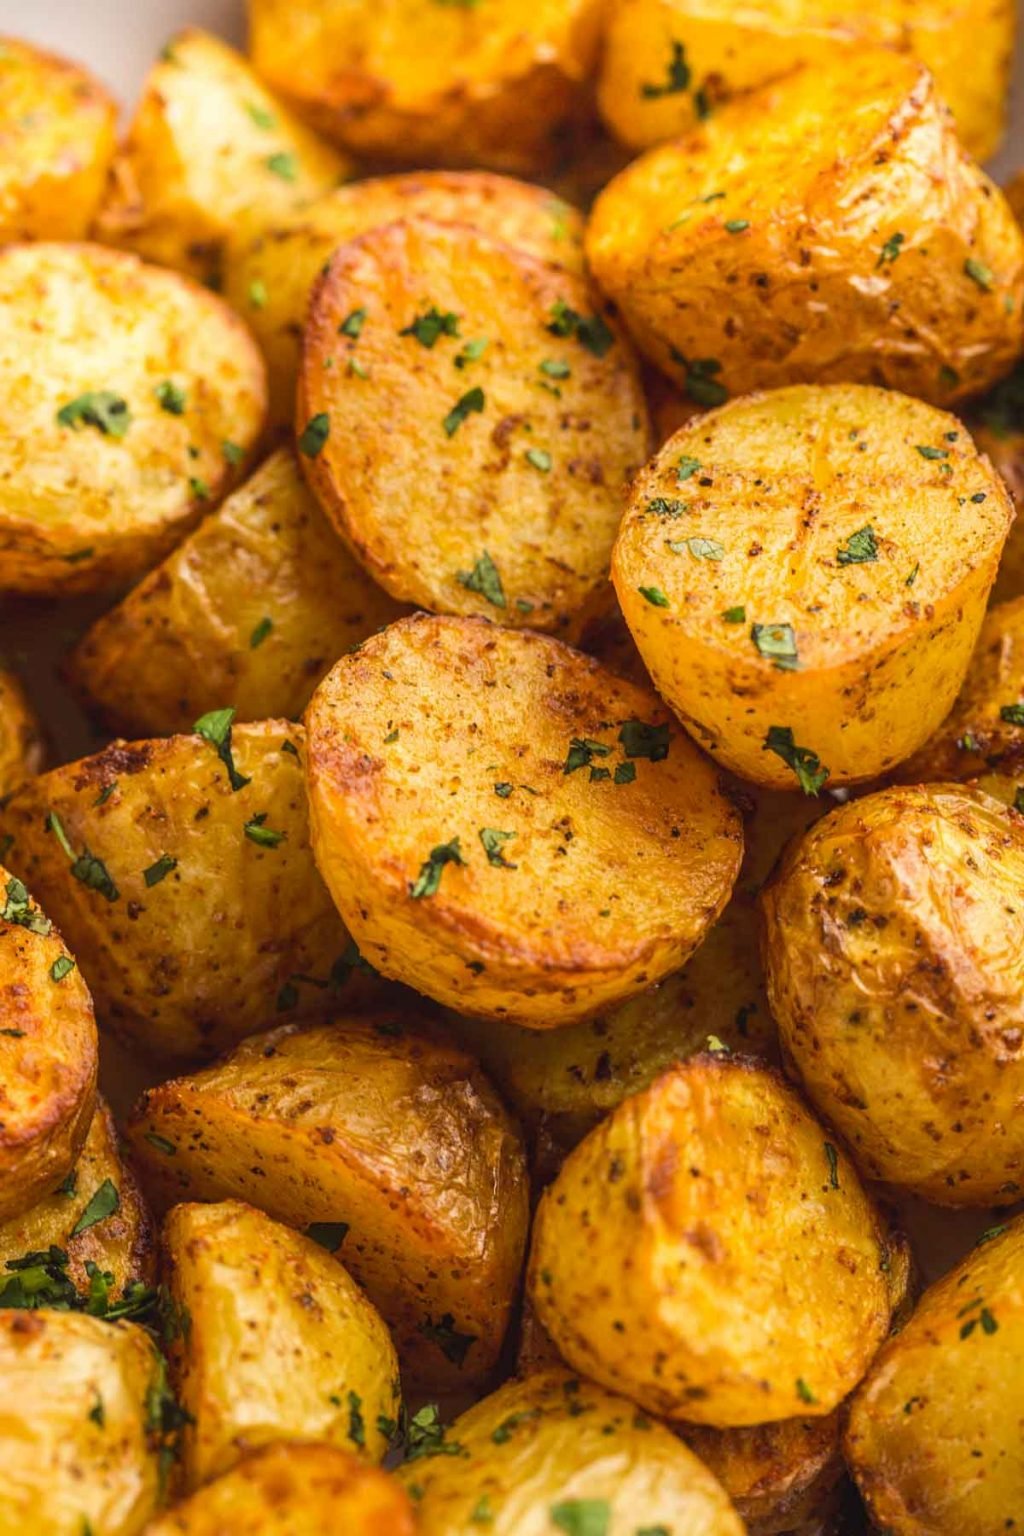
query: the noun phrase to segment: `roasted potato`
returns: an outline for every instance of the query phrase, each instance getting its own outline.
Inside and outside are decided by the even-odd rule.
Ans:
[[[44,754],[41,727],[29,702],[24,689],[14,673],[0,665],[0,799],[41,768]]]
[[[1002,194],[958,147],[952,125],[926,70],[907,55],[867,49],[851,51],[728,104],[689,136],[649,151],[615,179],[597,200],[587,231],[587,256],[600,287],[617,303],[640,348],[700,405],[716,405],[730,395],[793,383],[846,381],[882,384],[943,405],[994,385],[1018,355],[1024,280],[1024,239]]]
[[[279,449],[132,592],[91,627],[74,651],[69,668],[73,683],[111,728],[133,736],[187,730],[205,711],[231,704],[240,720],[299,716],[320,679],[339,656],[407,611],[374,584],[341,543],[304,482],[292,452]]]
[[[608,564],[628,479],[648,454],[648,430],[643,390],[629,343],[606,324],[597,297],[581,278],[461,226],[414,219],[373,229],[337,250],[313,292],[303,346],[296,421],[304,470],[321,504],[364,566],[395,597],[434,611],[483,614],[504,624],[562,631],[608,603]]]
[[[666,1417],[722,1428],[829,1414],[859,1381],[888,1330],[892,1311],[886,1231],[847,1156],[771,1068],[722,1052],[691,1058],[618,1106],[572,1153],[540,1202],[535,1222],[527,1286],[540,1320],[570,1366]]]
[[[0,243],[32,239],[77,240],[84,238],[99,201],[116,140],[117,104],[94,77],[78,65],[14,37],[0,35]]]
[[[316,872],[309,849],[307,807],[299,753],[305,744],[302,728],[281,719],[231,727],[231,711],[223,709],[197,721],[202,733],[112,745],[98,754],[32,779],[10,799],[0,816],[0,832],[13,838],[7,858],[61,926],[92,989],[101,1021],[145,1053],[170,1059],[208,1058],[284,1015],[298,1018],[332,1009],[343,984],[347,995],[375,992]],[[82,987],[76,971],[64,986]]]
[[[1024,910],[1019,899],[1024,873],[1024,821],[983,792],[951,784],[889,788],[835,809],[790,847],[763,895],[764,949],[769,998],[787,1054],[815,1105],[845,1137],[865,1173],[942,1205],[986,1205],[1015,1200],[1024,1189],[1024,1129],[1018,1109],[1024,1088]]]
[[[615,550],[612,573],[622,610],[656,686],[704,748],[748,780],[817,794],[823,784],[857,783],[886,772],[924,743],[950,710],[969,663],[1013,511],[1007,490],[956,418],[895,392],[860,385],[800,386],[734,401],[672,436],[634,484]]]
[[[995,468],[1003,478],[1017,507],[1024,505],[1024,364],[1018,363],[1014,370],[980,401],[972,404],[966,418],[968,426],[980,450],[987,454]],[[1024,595],[1024,520],[1017,520],[1011,529],[1003,554],[992,595],[994,601],[1000,602]]]
[[[717,782],[714,769],[673,726],[655,694],[617,677],[550,637],[494,628],[479,620],[420,616],[400,621],[339,663],[317,690],[307,713],[310,804],[316,861],[363,955],[381,972],[454,1009],[542,1029],[577,1022],[638,992],[682,966],[726,903],[743,853],[740,816]]]
[[[493,1090],[469,1058],[437,1037],[405,1030],[403,1013],[365,1021],[339,1017],[333,1024],[297,1030],[285,1026],[244,1044],[217,1067],[163,1084],[144,1095],[130,1121],[128,1137],[145,1172],[145,1186],[160,1200],[243,1198],[334,1248],[393,1330],[404,1372],[437,1390],[479,1382],[495,1364],[518,1282],[527,1228],[527,1179],[521,1138]]]
[[[93,245],[40,244],[10,245],[0,250],[0,589],[52,595],[95,589],[140,573],[162,558],[228,485],[262,429],[266,403],[265,367],[241,320],[218,298],[175,274],[144,265],[132,256]]]
[[[691,1425],[680,1430],[686,1444],[719,1481],[742,1518],[749,1536],[780,1536],[784,1533],[822,1528],[812,1522],[827,1521],[838,1509],[844,1472],[841,1444],[846,1414],[842,1407],[825,1416],[794,1418],[747,1428],[718,1429]]]
[[[673,1532],[680,1536],[742,1536],[744,1528],[715,1478],[665,1427],[646,1418],[631,1402],[560,1370],[549,1370],[506,1384],[461,1415],[447,1431],[437,1432],[399,1470],[399,1477],[415,1495],[419,1530],[425,1536],[455,1536],[485,1527],[494,1536],[541,1536],[550,1531],[628,1536],[641,1530]]]

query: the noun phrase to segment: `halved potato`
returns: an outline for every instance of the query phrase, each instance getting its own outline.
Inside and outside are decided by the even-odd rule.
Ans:
[[[304,341],[296,420],[303,467],[321,504],[368,571],[395,597],[435,611],[484,614],[504,624],[562,630],[608,601],[607,571],[626,484],[648,452],[646,405],[631,347],[605,322],[598,298],[582,279],[466,227],[414,218],[372,230],[338,249],[313,293]]]
[[[299,716],[320,679],[338,657],[407,611],[374,584],[341,543],[304,482],[293,454],[282,448],[271,457],[126,597],[89,629],[70,659],[71,680],[111,728],[134,736],[187,730],[205,711],[231,704],[240,720]]]
[[[1018,356],[1024,282],[1024,239],[1002,194],[958,147],[951,120],[924,67],[905,54],[866,49],[847,52],[724,106],[689,136],[648,152],[616,178],[597,200],[587,233],[587,256],[600,287],[618,304],[638,346],[700,405],[715,405],[731,395],[798,382],[879,383],[940,404],[968,396],[994,384]]]
[[[311,817],[316,861],[361,951],[378,970],[457,1010],[544,1029],[576,1022],[625,999],[680,968],[726,903],[743,852],[740,816],[717,782],[715,770],[673,726],[658,698],[550,637],[498,629],[478,620],[420,616],[400,621],[339,663],[316,692],[307,714]]]
[[[1017,507],[1024,505],[1024,364],[1019,364],[981,400],[972,404],[966,419],[977,446],[985,453],[1004,480]],[[993,601],[1000,602],[1024,595],[1024,520],[1018,519],[1010,530],[992,594]]]
[[[15,674],[0,665],[0,798],[9,793],[27,778],[38,772],[42,765],[44,753],[42,730],[22,685]]]
[[[91,590],[142,572],[160,559],[227,487],[262,429],[266,400],[265,367],[244,325],[219,298],[181,277],[96,245],[60,245],[42,242],[0,249],[0,588],[44,595]]]
[[[898,393],[860,385],[798,386],[735,401],[673,435],[634,484],[615,550],[613,575],[622,610],[655,684],[702,746],[747,779],[815,794],[824,785],[865,781],[895,766],[928,739],[951,708],[969,663],[1014,508],[1003,484],[955,417]]]
[[[822,1418],[799,1417],[746,1428],[718,1429],[694,1425],[679,1428],[686,1444],[719,1481],[742,1518],[748,1536],[779,1536],[796,1531],[831,1530],[830,1518],[838,1512],[844,1469],[841,1446],[847,1411],[842,1406]]]
[[[403,1367],[417,1382],[456,1388],[484,1379],[497,1359],[519,1279],[527,1228],[527,1179],[521,1137],[489,1084],[468,1057],[432,1034],[406,1032],[401,1016],[381,1016],[371,1022],[342,1017],[328,1026],[278,1029],[242,1045],[220,1065],[154,1088],[142,1097],[127,1130],[150,1192],[164,1205],[183,1199],[245,1198],[275,1218],[301,1228],[336,1251],[393,1330]]]

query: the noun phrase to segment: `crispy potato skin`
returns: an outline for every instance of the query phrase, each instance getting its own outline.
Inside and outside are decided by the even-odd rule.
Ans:
[[[580,317],[600,316],[600,299],[583,279],[462,226],[417,218],[373,229],[338,249],[313,292],[303,346],[295,427],[326,417],[330,432],[321,450],[302,455],[302,465],[321,504],[364,566],[395,597],[433,611],[484,615],[504,624],[563,631],[608,603],[607,573],[626,484],[649,450],[646,403],[629,341],[609,328],[595,348],[570,335],[551,334],[563,304]],[[457,316],[458,333],[422,342],[410,329],[430,309]],[[498,570],[498,591],[482,590],[470,580],[484,554]],[[360,309],[366,314],[357,338],[338,331]],[[478,410],[457,409],[476,390]],[[481,340],[487,348],[477,357],[463,350]]]
[[[189,28],[172,38],[149,73],[126,140],[115,157],[93,232],[95,238],[217,287],[222,279],[226,247],[330,190],[351,171],[350,163],[318,138],[268,91],[243,57],[219,39],[197,28]]]
[[[951,707],[968,665],[1014,508],[1003,484],[955,417],[896,393],[862,385],[798,386],[736,400],[673,435],[634,484],[614,554],[613,578],[625,618],[657,688],[703,747],[744,777],[775,788],[797,788],[793,766],[767,745],[772,728],[789,727],[798,746],[814,752],[833,784],[863,782],[889,770],[927,740]],[[869,534],[874,544],[867,558],[850,559],[851,540]],[[695,555],[694,538],[715,543],[707,558]],[[789,627],[780,648],[769,643],[777,626]]]
[[[9,793],[25,780],[40,770],[44,756],[44,745],[41,727],[29,702],[24,689],[15,674],[0,666],[0,797]]]
[[[619,1106],[571,1154],[540,1202],[534,1226],[527,1287],[542,1323],[569,1364],[666,1417],[723,1428],[829,1414],[859,1380],[888,1329],[893,1306],[884,1266],[888,1253],[885,1230],[850,1161],[771,1068],[720,1053],[691,1058]]]
[[[506,1384],[461,1415],[446,1432],[445,1441],[462,1447],[460,1455],[439,1455],[407,1462],[398,1472],[399,1480],[423,1489],[417,1500],[418,1529],[426,1536],[454,1536],[479,1530],[481,1502],[490,1517],[485,1523],[492,1536],[545,1536],[552,1528],[552,1506],[591,1499],[608,1507],[607,1536],[629,1536],[656,1518],[679,1536],[741,1536],[744,1528],[714,1477],[666,1428],[639,1415],[633,1403],[558,1369],[549,1369]]]
[[[159,1495],[158,1455],[146,1432],[147,1395],[158,1378],[156,1353],[145,1331],[128,1322],[111,1323],[76,1312],[0,1310],[0,1523],[0,1536],[22,1536],[29,1531],[55,1536],[81,1536],[86,1528],[106,1536],[136,1536],[156,1509]]]
[[[790,383],[847,381],[881,384],[944,405],[993,385],[1017,357],[1024,282],[1024,240],[1003,196],[962,151],[926,70],[906,55],[866,49],[804,71],[726,105],[691,135],[648,152],[613,180],[597,200],[587,231],[587,255],[597,282],[618,305],[641,350],[700,404]]]
[[[977,446],[988,456],[997,472],[1002,476],[1018,510],[1024,501],[1024,364],[1018,362],[1014,369],[980,401],[972,404],[966,419]],[[1018,519],[1010,530],[992,594],[993,602],[1001,602],[1024,595],[1024,521]]]
[[[91,626],[72,654],[69,673],[75,687],[113,730],[136,736],[188,730],[205,711],[231,704],[240,720],[297,717],[305,707],[315,685],[338,657],[407,611],[374,584],[341,543],[307,487],[292,452],[281,448],[115,607]]]
[[[362,953],[382,972],[459,1011],[544,1029],[574,1023],[622,1001],[679,968],[725,905],[743,854],[741,821],[710,766],[672,726],[656,697],[550,637],[499,629],[477,620],[419,617],[401,621],[340,662],[316,692],[307,714],[310,805],[317,863]],[[636,761],[633,780],[614,782],[638,721],[663,734],[668,756]],[[573,740],[596,742],[590,765],[566,771]],[[434,890],[424,871],[444,844],[450,851]],[[514,833],[497,844],[504,865],[481,833]],[[458,837],[460,863],[451,862],[450,844]]]
[[[846,1414],[843,1406],[824,1417],[791,1419],[745,1428],[719,1429],[690,1425],[679,1431],[686,1444],[719,1481],[742,1518],[749,1536],[782,1536],[828,1518],[836,1512],[844,1469],[841,1447]]]
[[[987,795],[966,786],[940,784],[887,789],[835,809],[788,850],[764,894],[764,952],[769,998],[785,1050],[813,1101],[847,1139],[865,1173],[942,1205],[986,1205],[1015,1199],[1024,1183],[1024,1134],[1018,1109],[1024,1086],[1023,933],[1019,891],[1024,872],[1024,828],[1019,818]]]
[[[182,1434],[181,1460],[187,1492],[230,1470],[245,1452],[272,1441],[307,1438],[339,1445],[372,1461],[382,1460],[389,1443],[378,1427],[381,1416],[397,1422],[401,1398],[397,1359],[386,1325],[338,1260],[319,1244],[240,1201],[180,1205],[170,1211],[163,1226],[163,1249],[171,1297],[192,1321],[172,1344],[170,1359],[177,1400],[192,1415]]]
[[[94,245],[63,245],[41,242],[0,249],[0,588],[45,596],[92,590],[138,574],[158,561],[232,482],[235,472],[225,456],[225,440],[247,453],[261,432],[266,405],[265,368],[243,322],[216,296],[175,274],[141,264],[135,257]],[[125,431],[123,410],[112,433],[80,420],[76,428],[57,421],[59,411],[96,392],[107,392],[126,404],[130,420]],[[166,383],[185,392],[181,414],[162,406],[158,393]]]
[[[236,726],[230,739],[235,771],[250,782],[235,793],[216,747],[196,734],[130,743],[116,742],[102,752],[29,781],[7,804],[0,821],[14,840],[8,856],[13,867],[48,904],[88,978],[102,1022],[145,1053],[171,1060],[208,1058],[278,1018],[317,1015],[333,1007],[338,993],[327,984],[350,942],[312,862],[301,762],[303,728],[281,719]],[[73,864],[46,818],[55,813],[76,856],[87,850],[101,861],[117,893],[115,900],[72,875]],[[258,844],[244,829],[262,815],[268,830],[284,834],[277,847]],[[377,987],[342,970],[336,977],[356,997]]]
[[[32,239],[75,240],[84,238],[101,196],[109,162],[115,151],[117,104],[96,79],[78,65],[16,38],[0,35],[0,243]]]
[[[853,1401],[845,1447],[847,1459],[875,1523],[898,1536],[984,1536],[1013,1528],[1024,1502],[1024,1461],[1021,1454],[1022,1375],[1019,1364],[1024,1344],[1024,1224],[1020,1219],[995,1229],[965,1260],[926,1292],[909,1323],[885,1345]]]
[[[343,1017],[330,1026],[275,1030],[240,1047],[220,1065],[148,1091],[133,1114],[127,1134],[155,1200],[246,1198],[291,1226],[343,1222],[351,1229],[341,1241],[340,1257],[392,1328],[403,1367],[411,1379],[439,1391],[484,1380],[497,1359],[519,1278],[527,1229],[527,1175],[520,1135],[487,1081],[467,1056],[432,1035],[407,1033],[398,1018],[382,1016],[373,1023]],[[458,1336],[445,1352],[432,1330],[445,1319]],[[470,1340],[460,1361],[459,1341]]]

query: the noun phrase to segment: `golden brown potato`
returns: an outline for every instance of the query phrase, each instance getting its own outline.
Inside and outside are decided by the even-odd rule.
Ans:
[[[97,589],[141,572],[159,560],[227,487],[261,431],[266,403],[265,369],[245,326],[220,299],[176,274],[141,264],[135,257],[93,245],[59,245],[42,242],[0,249],[0,588],[45,595]]]
[[[700,405],[716,405],[730,394],[800,382],[876,382],[937,403],[948,403],[993,385],[1017,357],[1024,283],[1024,239],[1001,193],[958,147],[951,121],[923,67],[906,55],[866,49],[837,57],[728,104],[688,137],[653,149],[625,170],[598,198],[588,229],[586,251],[597,282],[618,305],[640,348]]]
[[[1024,504],[1024,363],[1019,365],[979,402],[973,403],[965,419],[979,449],[987,454],[995,468],[1003,478],[1018,509]],[[1024,595],[1024,519],[1018,517],[1009,534],[992,594],[992,601],[1001,602]]]
[[[125,143],[117,153],[93,231],[96,238],[217,287],[222,281],[226,245],[263,228],[328,191],[350,172],[350,163],[316,137],[263,84],[242,56],[214,35],[190,27],[171,39],[150,71]]]
[[[316,861],[363,955],[382,972],[457,1010],[543,1029],[576,1022],[641,991],[682,966],[724,906],[741,861],[740,815],[719,786],[714,769],[673,726],[658,698],[549,637],[494,628],[478,620],[420,616],[398,622],[338,664],[316,692],[307,714],[311,818]]]
[[[17,38],[0,35],[0,243],[30,239],[75,240],[84,238],[100,199],[109,162],[115,150],[117,104],[94,77],[78,65]]]
[[[1022,1358],[1024,1354],[1024,1221],[988,1229],[974,1252],[926,1293],[910,1321],[881,1351],[852,1405],[845,1453],[875,1522],[895,1536],[984,1536],[1016,1530],[1024,1503],[1024,1461],[1021,1454],[1020,1424],[1024,1408]]]
[[[401,1467],[397,1476],[414,1492],[421,1536],[455,1536],[485,1528],[494,1536],[541,1536],[549,1531],[628,1536],[640,1531],[670,1531],[679,1536],[742,1536],[744,1528],[715,1478],[665,1427],[646,1418],[633,1403],[556,1368],[511,1381],[461,1415],[447,1430],[435,1432],[424,1448]]]
[[[361,1021],[342,1016],[329,1026],[278,1029],[242,1045],[220,1065],[145,1093],[131,1120],[128,1133],[151,1193],[165,1205],[181,1199],[243,1198],[336,1250],[393,1330],[404,1371],[437,1390],[481,1381],[496,1361],[519,1278],[527,1227],[527,1180],[521,1138],[491,1087],[469,1058],[433,1035],[405,1031],[406,1014]]]
[[[563,630],[609,600],[607,573],[625,487],[648,450],[647,408],[630,344],[605,323],[596,294],[580,278],[462,226],[415,219],[377,228],[339,248],[314,291],[304,341],[296,420],[304,469],[321,504],[368,571],[395,597],[434,611],[483,614],[504,624]]]
[[[989,796],[968,787],[942,784],[885,790],[834,809],[788,850],[762,898],[765,922],[764,948],[769,997],[784,1047],[813,1101],[846,1138],[865,1172],[942,1205],[986,1205],[1016,1199],[1024,1186],[1024,1128],[1019,1111],[1024,1085],[1024,915],[1019,897],[1024,874],[1024,822]]]
[[[0,798],[9,793],[27,778],[39,771],[43,763],[44,749],[41,728],[24,690],[14,673],[0,665]]]
[[[540,1203],[535,1223],[527,1286],[540,1319],[569,1365],[664,1416],[722,1428],[829,1414],[861,1378],[888,1329],[892,1310],[885,1229],[847,1156],[772,1069],[725,1053],[693,1057],[620,1105],[572,1152]]]
[[[299,716],[317,683],[337,658],[407,611],[373,583],[339,540],[305,484],[292,452],[281,448],[128,595],[89,629],[70,659],[71,680],[112,729],[134,736],[187,730],[205,711],[231,704],[240,720]]]
[[[595,65],[603,10],[602,0],[504,0],[498,5],[438,5],[435,0],[264,0],[249,0],[250,47],[255,67],[267,81],[330,138],[356,153],[409,163],[478,164],[519,171],[547,165],[558,156],[566,126],[584,105],[585,84]]]
[[[742,1517],[748,1536],[779,1536],[799,1530],[819,1530],[812,1522],[827,1521],[838,1509],[844,1472],[841,1445],[846,1413],[842,1407],[821,1418],[799,1417],[747,1428],[718,1429],[693,1425],[679,1430],[686,1444],[717,1479]]]
[[[207,1058],[284,1015],[295,1018],[331,1010],[343,985],[346,997],[374,992],[311,860],[305,790],[299,752],[305,748],[302,728],[280,719],[232,727],[230,709],[201,717],[202,734],[111,745],[96,755],[33,779],[12,797],[0,817],[0,832],[13,837],[7,859],[54,915],[87,977],[101,1021],[145,1053],[171,1059]]]
[[[890,769],[927,740],[951,707],[967,669],[1013,510],[1004,485],[955,417],[898,393],[860,385],[800,386],[734,401],[673,436],[634,484],[615,550],[612,573],[622,610],[656,686],[706,751],[750,780],[816,795],[823,785],[862,782]]]

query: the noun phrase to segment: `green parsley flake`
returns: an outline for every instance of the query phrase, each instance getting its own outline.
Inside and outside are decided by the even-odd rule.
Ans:
[[[991,291],[995,284],[995,276],[991,269],[984,263],[971,256],[965,260],[963,269],[965,274],[984,291]]]
[[[459,316],[454,312],[441,312],[433,305],[429,310],[418,316],[406,327],[399,331],[400,336],[412,336],[425,348],[432,349],[442,336],[459,337]]]
[[[318,412],[310,418],[298,439],[299,450],[305,457],[316,458],[322,450],[328,439],[330,431],[330,420],[327,412]]]
[[[457,837],[445,844],[439,845],[432,849],[428,858],[421,866],[417,879],[410,884],[409,892],[412,899],[417,900],[432,897],[438,890],[444,867],[449,863],[464,867],[466,863],[461,854],[459,837]]]
[[[744,219],[734,219],[725,221],[724,226],[725,231],[730,234],[737,234],[746,231],[750,226],[749,221]]]
[[[480,828],[479,837],[485,851],[489,864],[496,867],[513,870],[519,866],[506,860],[502,851],[502,845],[511,840],[516,836],[515,832],[503,831],[491,828]]]
[[[357,339],[361,334],[368,313],[365,307],[354,309],[338,326],[339,333],[352,339]]]
[[[495,607],[502,609],[506,607],[506,600],[499,572],[489,553],[485,550],[470,572],[456,572],[456,579],[465,588],[482,596]]]
[[[107,390],[86,392],[62,407],[57,413],[58,424],[76,430],[91,425],[103,434],[119,439],[126,435],[132,420],[127,402],[121,397]]]
[[[298,178],[298,164],[296,156],[290,152],[276,152],[268,157],[265,162],[266,168],[273,174],[283,180],[294,183]]]
[[[796,670],[798,663],[798,654],[795,634],[791,625],[787,623],[770,625],[754,623],[751,627],[751,638],[756,648],[761,655],[772,660],[779,670]]]
[[[677,483],[682,484],[700,471],[702,467],[700,460],[688,455],[682,455],[678,461],[676,473]]]
[[[689,398],[696,404],[709,408],[718,407],[728,399],[728,390],[715,376],[721,372],[722,364],[715,358],[688,359],[674,347],[670,347],[670,353],[673,361],[684,370],[683,387]]]
[[[482,387],[476,386],[461,396],[443,420],[442,425],[447,436],[451,437],[471,413],[481,413],[485,406],[485,396]]]
[[[165,380],[156,386],[154,393],[158,402],[163,410],[170,414],[179,416],[185,413],[186,405],[186,395],[185,390],[170,380]]]
[[[46,826],[54,833],[66,855],[71,861],[71,875],[89,889],[95,890],[111,902],[117,901],[120,894],[103,861],[92,854],[86,846],[78,856],[74,852],[59,816],[52,811],[47,815]]]
[[[660,588],[656,586],[639,586],[636,591],[645,598],[647,602],[656,607],[669,608],[669,600]]]
[[[76,963],[70,956],[62,955],[56,959],[50,969],[50,977],[56,983],[63,981],[76,967]]]
[[[268,616],[264,616],[255,627],[251,633],[249,643],[251,649],[258,649],[272,632],[274,627],[272,619]]]
[[[548,473],[552,466],[552,458],[550,453],[542,449],[530,448],[525,451],[525,457],[532,467],[543,473]]]
[[[591,766],[595,757],[602,758],[611,755],[613,748],[597,740],[573,737],[571,741],[563,770],[563,775],[569,775],[581,768]]]
[[[192,730],[216,749],[218,755],[227,770],[232,791],[238,792],[252,781],[237,771],[234,764],[231,742],[232,725],[236,712],[233,706],[206,713],[195,722]]]
[[[0,919],[43,936],[47,935],[51,932],[52,924],[37,907],[33,909],[26,886],[17,878],[11,876],[6,883],[6,902],[0,914]]]
[[[567,1536],[607,1536],[610,1527],[611,1509],[608,1500],[584,1499],[571,1499],[552,1505],[549,1511],[552,1523]]]
[[[454,359],[454,366],[460,370],[465,368],[471,363],[479,360],[487,349],[488,343],[487,338],[480,338],[466,342]]]
[[[666,70],[666,78],[662,84],[642,83],[640,90],[641,97],[650,100],[686,92],[689,88],[691,80],[691,70],[686,59],[685,47],[682,43],[673,40],[671,46],[671,57]]]
[[[575,336],[577,341],[599,359],[603,358],[614,343],[614,336],[601,314],[597,312],[590,317],[582,316],[559,298],[552,307],[547,328],[551,334],[561,337]]]
[[[723,621],[730,624],[740,624],[746,622],[746,612],[745,605],[735,605],[723,611],[720,616]]]
[[[901,254],[901,249],[905,241],[905,234],[897,231],[883,243],[876,265],[879,268],[885,265],[894,263]]]
[[[840,566],[876,562],[878,558],[878,542],[872,526],[868,524],[851,534],[844,545],[839,546],[837,550],[837,561]]]
[[[162,882],[177,866],[178,862],[174,857],[164,853],[150,866],[143,871],[143,876],[146,887],[151,888]]]
[[[436,1344],[447,1359],[459,1368],[463,1366],[470,1349],[477,1340],[477,1336],[456,1331],[455,1320],[451,1313],[445,1313],[436,1324],[428,1314],[426,1322],[420,1326],[419,1332],[432,1343]]]
[[[670,746],[670,728],[668,723],[654,724],[630,718],[621,725],[618,739],[627,757],[631,759],[645,758],[654,763],[661,761],[668,757]]]
[[[838,1153],[836,1148],[831,1142],[825,1141],[824,1146],[828,1167],[830,1188],[836,1190],[840,1188],[838,1169]]]
[[[917,444],[915,449],[924,459],[931,461],[939,461],[948,459],[950,453],[947,449],[935,447],[931,445],[923,444]]]
[[[819,757],[813,750],[796,744],[791,727],[770,726],[762,749],[772,751],[794,772],[801,788],[805,794],[816,797],[829,777],[830,769],[821,765]]]
[[[286,833],[272,829],[264,825],[268,812],[263,812],[256,815],[246,822],[243,829],[246,838],[261,847],[272,849],[276,849],[286,837]]]
[[[248,284],[247,295],[249,304],[252,309],[262,310],[268,302],[268,292],[264,282],[259,279],[254,279]]]
[[[79,1217],[70,1235],[74,1237],[113,1215],[120,1209],[120,1199],[118,1190],[109,1178],[104,1180],[94,1193]]]
[[[682,553],[685,549],[696,559],[715,561],[720,561],[724,558],[725,550],[723,546],[715,540],[699,536],[693,536],[682,541],[669,541],[668,547],[675,553]]]
[[[817,1400],[813,1393],[803,1378],[797,1378],[795,1385],[797,1395],[803,1403],[814,1404]]]

